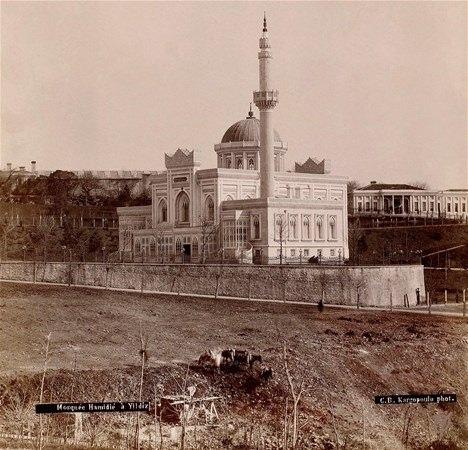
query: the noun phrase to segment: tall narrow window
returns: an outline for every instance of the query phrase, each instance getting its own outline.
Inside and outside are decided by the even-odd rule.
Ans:
[[[182,250],[182,246],[180,238],[177,238],[176,243],[176,254],[180,254]]]
[[[275,223],[275,239],[280,240],[284,239],[284,224],[282,215],[277,215]]]
[[[209,196],[206,198],[205,205],[205,216],[206,220],[211,221],[215,220],[214,219],[214,204],[213,200],[211,196]]]
[[[323,223],[322,218],[320,215],[316,220],[316,237],[319,239],[323,239]]]
[[[135,253],[140,253],[141,251],[141,241],[138,239],[136,239],[135,242]]]
[[[305,239],[309,239],[311,238],[310,227],[310,221],[308,217],[306,215],[303,220],[303,238]]]
[[[336,231],[336,221],[335,217],[330,217],[329,222],[330,238],[334,240],[335,239],[337,234]]]
[[[257,216],[253,216],[253,239],[259,239],[260,237],[260,226],[259,217]]]
[[[198,240],[195,236],[192,243],[192,256],[197,257],[198,257]]]
[[[165,199],[161,199],[158,206],[158,223],[167,222],[167,203]]]
[[[297,239],[297,223],[296,216],[290,216],[289,224],[290,226],[290,238]]]
[[[189,222],[190,201],[188,196],[186,192],[182,191],[177,197],[175,206],[176,214],[176,222],[185,223]]]
[[[237,169],[243,169],[243,163],[242,159],[239,159],[237,162]]]
[[[250,170],[254,170],[255,168],[254,161],[252,158],[248,160],[248,169]]]

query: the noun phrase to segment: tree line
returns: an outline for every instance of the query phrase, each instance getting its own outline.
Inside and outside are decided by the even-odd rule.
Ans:
[[[69,205],[84,206],[109,206],[113,207],[120,206],[147,205],[151,203],[151,199],[147,189],[135,189],[140,180],[101,180],[89,173],[79,176],[70,171],[57,170],[46,176],[42,175],[24,178],[20,172],[13,170],[4,175],[0,180],[0,202],[29,203],[58,207],[62,209]]]
[[[118,236],[116,231],[103,228],[86,228],[74,227],[67,219],[60,227],[50,217],[46,217],[41,223],[30,227],[19,226],[7,219],[0,220],[0,253],[1,259],[19,259],[51,261],[69,260],[70,259],[82,261],[106,261],[118,250]]]

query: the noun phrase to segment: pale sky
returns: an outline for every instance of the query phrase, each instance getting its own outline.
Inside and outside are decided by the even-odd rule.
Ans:
[[[275,127],[288,144],[287,167],[310,156],[331,159],[332,172],[367,184],[371,180],[386,182],[426,181],[432,188],[467,188],[467,2],[249,2],[185,3],[131,2],[1,2],[1,152],[1,164],[28,165],[30,160],[38,160],[38,169],[164,169],[164,152],[172,153],[179,147],[200,150],[203,168],[216,167],[214,147],[231,124],[246,117],[253,93],[258,87],[258,45],[264,9],[267,15],[274,62],[274,79],[281,98],[274,117]]]

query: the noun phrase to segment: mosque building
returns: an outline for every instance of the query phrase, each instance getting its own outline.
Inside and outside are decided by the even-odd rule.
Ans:
[[[303,164],[296,163],[294,171],[286,171],[284,157],[289,147],[274,127],[274,111],[280,95],[272,83],[272,53],[265,17],[259,52],[259,90],[253,93],[253,101],[259,110],[259,119],[255,117],[251,107],[246,118],[230,126],[214,149],[217,155],[217,168],[200,169],[200,157],[197,152],[180,149],[165,156],[166,171],[149,176],[152,204],[148,206],[124,207],[118,208],[119,224],[119,249],[124,254],[130,254],[136,260],[208,262],[221,259],[264,264],[305,261],[314,255],[317,259],[342,261],[348,258],[347,178],[330,174],[329,161],[310,158]]]

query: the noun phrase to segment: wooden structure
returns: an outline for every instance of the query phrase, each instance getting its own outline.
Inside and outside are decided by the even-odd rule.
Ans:
[[[223,398],[219,396],[195,398],[189,395],[175,395],[162,397],[158,406],[160,408],[159,412],[162,422],[174,424],[179,424],[184,423],[187,425],[194,421],[198,422],[203,421],[203,424],[211,424],[217,421],[219,417],[215,402]]]

